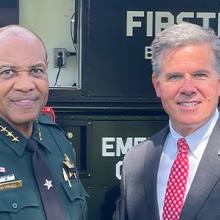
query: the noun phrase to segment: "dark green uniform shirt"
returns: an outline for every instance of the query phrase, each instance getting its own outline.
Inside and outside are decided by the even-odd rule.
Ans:
[[[46,220],[42,202],[33,171],[31,159],[32,156],[30,152],[26,150],[27,139],[15,130],[8,124],[1,119],[0,120],[0,220]],[[34,122],[32,138],[40,144],[42,153],[56,181],[57,190],[66,215],[66,220],[83,220],[87,219],[87,204],[85,198],[87,194],[82,186],[77,173],[70,179],[70,183],[64,180],[63,171],[62,171],[65,165],[63,162],[65,153],[75,166],[75,153],[68,140],[65,135],[59,127],[45,116],[38,117],[38,123]],[[40,140],[40,135],[42,136],[42,140]]]

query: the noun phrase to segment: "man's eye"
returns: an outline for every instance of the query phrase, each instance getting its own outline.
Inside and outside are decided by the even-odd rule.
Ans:
[[[196,73],[195,75],[194,73],[194,78],[202,79],[207,77],[208,75],[205,73]]]
[[[177,75],[176,74],[168,76],[168,81],[176,81],[181,79],[181,75]]]
[[[15,70],[11,69],[7,69],[3,70],[0,70],[0,77],[5,79],[13,77],[15,74]]]
[[[31,75],[35,76],[36,77],[40,77],[40,76],[45,74],[45,69],[41,68],[34,68],[29,71]]]

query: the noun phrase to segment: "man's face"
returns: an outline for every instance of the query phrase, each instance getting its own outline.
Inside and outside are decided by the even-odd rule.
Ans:
[[[219,77],[213,65],[214,57],[213,53],[207,44],[203,44],[196,46],[189,46],[176,49],[172,51],[170,50],[164,51],[161,58],[161,74],[158,79],[154,73],[152,76],[153,83],[157,96],[161,98],[164,109],[169,115],[172,125],[176,131],[185,136],[190,134],[206,122],[214,112],[218,103],[218,99],[220,94],[220,82]]]
[[[7,36],[9,37],[4,36],[0,38],[0,116],[14,127],[26,125],[33,121],[37,116],[41,110],[42,107],[46,104],[48,96],[48,87],[47,66],[45,50],[40,41],[32,36]]]

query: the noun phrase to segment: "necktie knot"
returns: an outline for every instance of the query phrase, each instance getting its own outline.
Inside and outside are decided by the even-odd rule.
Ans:
[[[188,153],[189,146],[188,145],[185,139],[186,138],[180,138],[177,142],[177,146],[179,153]]]
[[[33,153],[37,151],[38,151],[39,147],[38,149],[38,145],[37,142],[32,139],[29,139],[27,143],[27,147],[26,145],[27,150]]]

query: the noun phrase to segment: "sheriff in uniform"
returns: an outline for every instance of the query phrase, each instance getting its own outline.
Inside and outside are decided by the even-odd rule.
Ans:
[[[64,133],[59,126],[47,117],[40,114],[41,110],[46,104],[48,96],[47,61],[46,49],[43,43],[39,37],[31,31],[16,25],[12,25],[0,29],[0,150],[0,220],[7,220],[83,220],[87,219],[87,208],[86,197],[88,196],[79,179],[75,163],[75,153]]]

